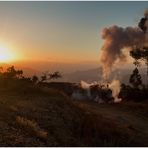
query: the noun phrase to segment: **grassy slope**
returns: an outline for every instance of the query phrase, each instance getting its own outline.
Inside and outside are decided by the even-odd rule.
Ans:
[[[143,141],[137,141],[135,138],[137,134],[137,130],[129,126],[125,126],[125,124],[118,122],[120,120],[115,120],[115,117],[109,117],[117,114],[107,105],[101,107],[95,104],[88,103],[84,102],[77,102],[73,101],[62,93],[58,91],[46,88],[37,88],[33,86],[19,84],[17,87],[8,88],[6,87],[0,89],[0,146],[130,146],[141,145]],[[116,112],[118,111],[118,107],[113,107]],[[113,112],[110,114],[108,113]]]
[[[125,102],[118,104],[101,104],[99,105],[95,103],[86,101],[81,101],[83,102],[77,102],[77,105],[88,110],[89,111],[94,112],[97,114],[107,118],[114,122],[118,125],[125,128],[125,130],[129,129],[132,134],[130,138],[135,140],[137,142],[131,145],[135,146],[148,146],[148,140],[147,142],[148,136],[148,120],[147,116],[148,112],[148,102],[134,103],[136,102]],[[128,138],[127,140],[129,140]]]

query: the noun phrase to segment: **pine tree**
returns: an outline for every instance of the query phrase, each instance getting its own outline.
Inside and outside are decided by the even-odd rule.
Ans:
[[[140,76],[139,71],[137,67],[133,70],[133,72],[130,77],[129,82],[130,83],[132,84],[133,88],[138,89],[141,84],[142,86],[142,82],[141,75]]]

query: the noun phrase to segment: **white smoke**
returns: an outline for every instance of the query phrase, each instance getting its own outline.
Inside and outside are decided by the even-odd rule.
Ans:
[[[72,94],[72,98],[78,100],[87,100],[91,98],[90,89],[91,84],[86,83],[88,82],[82,81],[80,83],[80,89],[74,90],[74,92]],[[81,88],[87,92],[85,94],[83,91],[83,94]]]
[[[80,84],[81,87],[87,91],[87,95],[89,99],[91,99],[90,86],[94,85],[92,84],[90,84],[84,81],[81,81]]]
[[[80,86],[84,89],[89,89],[92,84],[90,84],[82,80],[81,79]]]
[[[118,95],[120,91],[120,81],[115,79],[110,83],[112,84],[109,84],[109,87],[112,91],[112,95],[115,99],[114,100],[115,103],[118,102],[122,101],[121,100],[121,98],[118,98]]]
[[[142,31],[137,27],[130,27],[124,28],[116,26],[112,26],[108,28],[104,28],[102,32],[102,38],[105,40],[103,45],[100,51],[99,60],[103,68],[103,71],[104,77],[107,77],[110,73],[112,69],[112,68],[117,61],[121,61],[126,59],[125,55],[124,54],[124,50],[132,50],[136,48],[141,48],[146,41],[145,40],[145,35],[143,31]]]
[[[108,78],[109,75],[112,70],[112,68],[120,62],[127,59],[127,55],[124,54],[126,49],[128,52],[132,50],[139,49],[143,50],[143,46],[148,46],[148,8],[144,13],[144,17],[142,17],[137,27],[125,27],[127,28],[120,27],[115,25],[110,27],[104,28],[102,31],[102,39],[104,39],[104,43],[101,49],[100,50],[99,59],[101,66],[102,64],[103,70],[104,78]]]
[[[94,99],[91,93],[91,86],[100,85],[100,83],[98,82],[90,83],[90,84],[84,81],[81,81],[80,84],[80,89],[75,90],[72,95],[72,98],[78,100],[92,100],[99,103],[99,104],[107,102],[103,99],[106,99],[101,95],[101,91],[100,93],[98,89],[98,94],[99,93]],[[108,99],[109,98],[114,97],[114,100],[113,100],[116,104],[116,102],[120,102],[122,100],[118,98],[118,95],[120,91],[120,82],[118,80],[114,80],[109,84],[109,88],[104,86],[106,85],[106,86],[108,85],[104,83],[101,85],[105,87],[102,87],[102,93],[104,90],[107,94]],[[107,90],[111,89],[112,90],[112,94],[110,93],[111,92]],[[82,91],[81,88],[84,90],[86,91],[84,92]]]

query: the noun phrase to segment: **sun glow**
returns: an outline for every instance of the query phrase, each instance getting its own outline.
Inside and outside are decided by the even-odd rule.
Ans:
[[[15,54],[8,48],[4,46],[1,46],[0,44],[0,62],[9,62],[15,59]]]

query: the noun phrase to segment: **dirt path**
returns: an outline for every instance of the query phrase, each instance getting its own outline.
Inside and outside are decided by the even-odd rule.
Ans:
[[[118,104],[113,105],[111,104],[99,104],[91,102],[86,102],[82,101],[84,102],[79,102],[80,107],[87,108],[89,112],[90,111],[94,112],[96,114],[100,115],[100,114],[104,117],[108,118],[115,121],[117,123],[123,126],[128,126],[126,127],[133,129],[131,130],[135,130],[137,134],[135,136],[136,141],[137,141],[143,145],[141,146],[148,146],[148,118],[143,114],[139,111],[135,109],[135,111],[131,110],[130,107],[122,107],[122,105]]]

